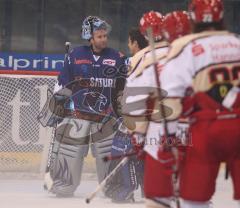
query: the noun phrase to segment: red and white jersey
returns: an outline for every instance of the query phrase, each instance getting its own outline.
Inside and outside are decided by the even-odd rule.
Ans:
[[[153,70],[145,70],[148,68],[143,68],[145,62],[149,62],[150,58],[152,61],[151,51],[150,47],[147,47],[137,53],[132,57],[130,62],[131,70],[128,76],[127,80],[123,94],[122,105],[122,111],[125,123],[129,129],[130,129],[134,132],[145,133],[148,125],[148,119],[146,116],[146,110],[148,109],[147,104],[149,97],[153,92],[156,87],[156,80],[155,75]],[[166,53],[168,49],[168,42],[160,42],[155,45],[155,50],[156,56],[161,56],[161,54]]]
[[[161,122],[161,118],[159,118],[160,112],[159,106],[163,104],[159,102],[158,92],[157,94],[156,90],[158,87],[156,81],[156,74],[155,72],[153,58],[148,58],[143,62],[142,67],[143,72],[142,77],[143,78],[139,78],[139,83],[144,83],[142,82],[144,81],[140,79],[144,79],[148,80],[148,84],[147,86],[153,91],[149,91],[148,97],[149,96],[150,98],[150,94],[154,103],[152,105],[153,110],[146,131],[146,138],[144,148],[145,151],[155,159],[158,160],[158,153],[160,142],[160,138],[163,134],[163,126]],[[164,53],[160,53],[156,54],[156,58],[158,61],[157,65],[158,76],[158,80],[162,69],[166,61],[167,51],[162,52]],[[175,126],[177,122],[173,123],[171,121],[170,126],[174,125]],[[167,110],[166,107],[165,110]],[[143,128],[140,129],[143,130]]]
[[[167,93],[167,99],[164,99],[164,105],[172,109],[172,113],[168,115],[168,130],[170,134],[175,133],[177,125],[177,120],[181,114],[182,110],[182,98],[184,98],[190,87],[193,90],[194,94],[205,93],[215,101],[213,102],[222,102],[228,93],[230,93],[231,87],[240,87],[240,40],[237,35],[224,31],[210,31],[197,34],[188,35],[173,42],[167,55],[166,62],[163,67],[160,61],[161,69],[160,80],[161,86]],[[150,122],[148,128],[145,150],[153,157],[157,160],[157,153],[159,145],[159,136],[162,132],[162,126],[160,123]],[[154,72],[152,71],[150,66],[144,70],[143,77],[154,77],[149,74]],[[148,86],[154,86],[155,80],[148,78]],[[144,82],[139,77],[139,85]]]
[[[151,52],[149,47],[144,49],[144,54],[141,50],[136,56],[132,57],[130,62],[132,66],[131,74],[129,73],[123,95],[122,106],[122,112],[124,116],[125,123],[132,132],[136,132],[145,134],[149,132],[148,127],[152,127],[151,120],[158,120],[159,112],[157,104],[158,97],[156,89],[157,89],[156,76],[155,70],[153,64],[153,60]],[[159,60],[158,65],[160,70],[163,63],[167,53],[168,49],[166,42],[161,42],[155,45],[155,52],[157,60]],[[157,158],[157,149],[160,143],[154,139],[152,143],[153,152],[154,158],[158,159]],[[159,124],[156,125],[158,129],[154,128],[154,134],[158,134],[156,138],[159,138]],[[147,113],[150,108],[154,111]],[[140,54],[144,55],[141,57],[138,55]],[[147,140],[146,144],[150,143]],[[146,116],[151,115],[152,116]],[[134,125],[131,124],[134,123]]]
[[[152,59],[151,56],[151,50],[150,46],[148,46],[143,49],[137,52],[134,56],[129,59],[130,69],[128,73],[128,77],[129,76],[138,70],[142,70],[142,65],[148,58]],[[164,41],[163,41],[156,43],[154,47],[155,49],[155,53],[158,54],[167,51],[168,47],[168,43]],[[134,76],[133,74],[132,76]]]
[[[240,38],[235,34],[225,31],[208,31],[190,35],[178,39],[172,43],[171,48],[168,54],[166,63],[160,77],[161,87],[168,92],[168,97],[165,101],[165,105],[166,105],[173,109],[173,113],[168,118],[170,121],[178,118],[182,111],[182,107],[181,100],[189,89],[192,89],[195,97],[199,94],[205,94],[217,103],[221,104],[232,87],[235,87],[239,89],[240,79]]]

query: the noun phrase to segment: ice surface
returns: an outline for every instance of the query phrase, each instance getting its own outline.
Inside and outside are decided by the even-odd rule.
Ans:
[[[74,198],[70,198],[66,199],[58,198],[45,192],[42,187],[42,180],[10,180],[12,179],[4,180],[0,179],[0,208],[86,208],[129,208],[144,208],[144,200],[140,198],[140,193],[141,192],[137,191],[136,196],[136,203],[132,204],[113,204],[110,200],[105,198],[100,194],[89,204],[85,204],[85,198],[88,194],[94,190],[97,184],[96,180],[84,180],[78,188]],[[232,199],[232,187],[231,178],[226,182],[223,178],[223,170],[218,178],[217,187],[217,191],[213,199],[215,207],[220,208],[236,208],[237,204]]]

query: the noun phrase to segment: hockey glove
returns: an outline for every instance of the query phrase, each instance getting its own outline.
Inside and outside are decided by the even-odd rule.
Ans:
[[[168,175],[172,175],[174,172],[179,171],[175,168],[178,167],[178,169],[180,164],[183,159],[183,155],[182,151],[179,151],[179,149],[177,145],[176,145],[178,141],[177,140],[175,136],[172,136],[168,141],[165,139],[162,140],[167,142],[162,142],[164,143],[160,145],[158,152],[158,157],[159,161],[164,168],[165,171],[164,172]],[[173,149],[176,152],[174,153],[173,154]],[[168,142],[167,144],[165,143]]]
[[[144,146],[145,142],[145,136],[142,134],[138,133],[134,133],[133,135],[132,133],[131,140],[133,146],[133,150],[137,153],[137,158],[141,160],[144,160],[145,158]]]

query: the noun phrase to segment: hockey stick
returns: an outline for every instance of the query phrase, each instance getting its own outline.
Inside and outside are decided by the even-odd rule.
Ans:
[[[52,130],[51,141],[48,154],[48,158],[47,165],[45,171],[44,180],[44,184],[43,186],[45,190],[51,190],[51,189],[53,185],[53,180],[50,173],[51,164],[57,159],[59,149],[60,145],[59,143],[56,154],[56,159],[55,157],[53,161],[52,155],[53,151],[53,150],[55,139],[56,130],[57,126],[57,123],[55,123]],[[70,42],[65,42],[65,55],[64,59],[66,60],[69,53],[70,48],[71,44]],[[61,139],[60,142],[61,144]]]
[[[46,190],[50,190],[53,184],[53,182],[52,178],[50,174],[50,169],[52,161],[53,145],[54,147],[55,136],[57,124],[55,124],[52,130],[51,141],[48,154],[47,166],[46,166],[44,178],[44,189]]]
[[[102,188],[106,185],[109,180],[111,180],[114,175],[128,162],[129,158],[125,157],[111,172],[97,187],[94,192],[93,192],[87,197],[85,201],[86,203],[90,203],[93,198],[95,197],[98,192],[102,190]]]
[[[65,61],[67,57],[69,55],[71,44],[71,42],[65,42]]]
[[[138,152],[130,152],[132,153],[128,153],[121,155],[114,156],[108,155],[110,156],[105,156],[103,159],[104,162],[108,162],[108,161],[121,159],[126,157],[130,157],[138,154],[136,153]]]
[[[226,181],[229,177],[229,168],[227,162],[225,165],[225,179]]]
[[[170,150],[172,153],[175,159],[176,163],[177,164],[173,165],[172,184],[173,186],[174,196],[177,208],[180,208],[180,203],[178,191],[177,176],[178,164],[178,152],[177,148],[173,146],[171,147],[167,145],[167,142],[164,147],[165,150]],[[154,70],[155,74],[156,82],[158,89],[157,91],[158,95],[159,101],[162,101],[163,97],[161,91],[161,85],[160,81],[158,77],[157,62],[153,38],[152,29],[149,27],[147,30],[148,40],[149,38],[149,44],[151,49],[154,66]],[[164,131],[164,135],[166,139],[169,138],[169,135],[166,118],[166,114],[165,110],[164,105],[159,102],[159,105],[160,113],[162,117],[162,122]]]

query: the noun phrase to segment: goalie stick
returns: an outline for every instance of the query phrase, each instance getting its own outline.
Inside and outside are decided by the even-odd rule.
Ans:
[[[53,160],[52,156],[54,143],[55,141],[55,137],[57,125],[57,123],[55,123],[52,130],[51,141],[48,154],[48,158],[47,165],[45,170],[44,181],[44,185],[43,185],[45,190],[51,190],[51,189],[53,185],[53,181],[52,177],[50,173],[51,163],[52,165],[53,161],[57,159],[59,147],[60,147],[60,143],[58,146],[56,154],[56,158]],[[66,60],[70,50],[71,43],[69,42],[65,42],[65,55],[64,59]],[[45,108],[47,107],[45,106],[44,106]],[[61,141],[60,142],[61,144]]]
[[[125,158],[121,160],[121,161],[110,173],[96,188],[95,191],[94,191],[91,193],[89,195],[86,199],[85,201],[86,203],[90,203],[93,198],[95,197],[98,192],[102,190],[105,185],[106,185],[109,180],[111,180],[114,175],[128,162],[129,158],[127,157],[125,157]]]
[[[69,54],[71,45],[71,42],[65,42],[65,60]]]
[[[57,124],[55,124],[52,130],[51,141],[48,154],[47,166],[46,166],[44,178],[44,189],[46,190],[50,190],[53,184],[53,182],[52,178],[50,174],[50,169],[52,161],[53,145],[54,147],[55,136],[56,128]]]
[[[171,147],[170,147],[166,145],[163,147],[165,150],[169,150],[169,147],[176,161],[176,164],[173,165],[172,183],[174,195],[174,199],[176,203],[176,208],[180,208],[180,204],[178,186],[177,179],[178,163],[177,165],[178,157],[178,152],[177,148],[173,146]],[[163,97],[161,91],[161,85],[160,81],[158,77],[157,62],[153,38],[152,29],[149,27],[147,30],[147,34],[151,51],[153,61],[154,65],[154,70],[156,81],[156,85],[157,83],[158,91],[157,89],[159,101],[162,101],[163,99]],[[166,114],[165,109],[163,103],[161,103],[159,102],[160,116],[162,116],[162,122],[164,131],[164,135],[167,139],[169,136],[169,135],[166,118]]]

